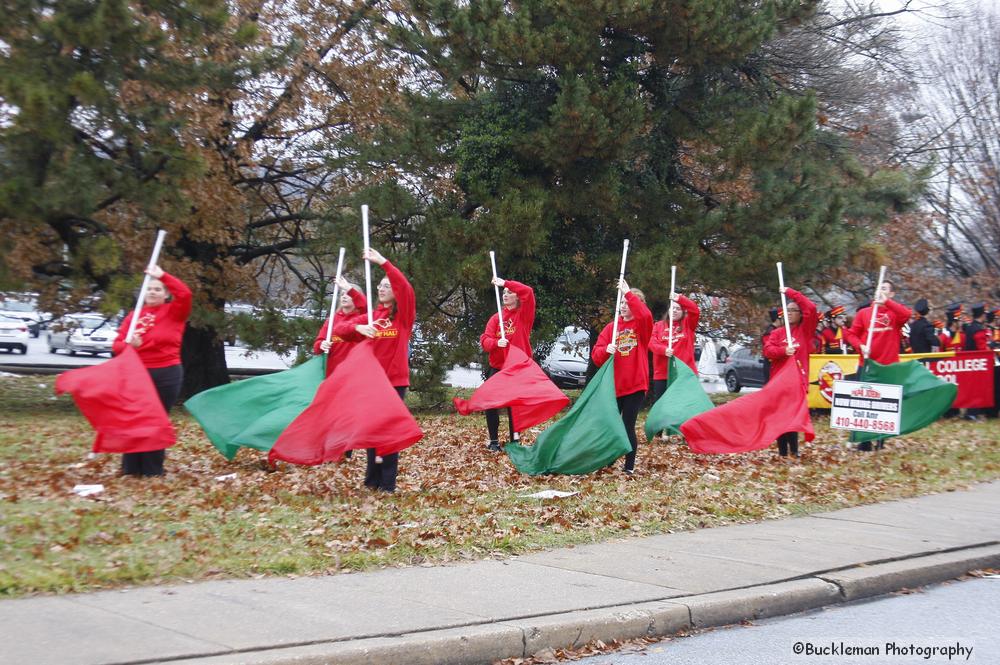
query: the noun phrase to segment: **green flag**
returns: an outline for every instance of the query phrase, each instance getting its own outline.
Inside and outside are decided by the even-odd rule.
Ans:
[[[288,370],[231,383],[201,392],[186,401],[183,405],[197,420],[214,446],[228,459],[233,459],[241,445],[268,452],[287,426],[310,405],[325,374],[326,355],[320,355]]]
[[[631,446],[617,406],[612,358],[599,370],[567,414],[543,432],[532,446],[524,447],[516,443],[505,445],[505,451],[520,472],[531,475],[550,473],[569,474],[586,474],[607,466],[631,451]]]
[[[679,427],[689,419],[713,408],[713,403],[701,386],[698,378],[688,366],[674,357],[670,357],[668,363],[668,382],[664,393],[651,408],[647,417],[644,428],[647,439],[652,440],[657,433],[664,431],[670,434],[681,434]]]
[[[950,408],[957,394],[957,386],[941,379],[932,373],[919,361],[900,362],[884,365],[868,359],[859,373],[859,380],[867,382],[899,385],[903,387],[901,410],[900,435],[916,431],[934,422],[946,411]],[[852,432],[850,441],[859,442],[888,438],[885,434],[869,432]]]

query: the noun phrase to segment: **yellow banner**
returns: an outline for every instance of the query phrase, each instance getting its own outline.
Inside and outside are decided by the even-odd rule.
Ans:
[[[829,409],[831,404],[833,381],[840,379],[844,379],[857,372],[858,364],[858,354],[847,355],[841,354],[817,354],[810,356],[808,401],[809,408]],[[954,357],[955,351],[920,354],[904,354],[900,355],[900,361],[917,360],[929,358],[941,358]]]

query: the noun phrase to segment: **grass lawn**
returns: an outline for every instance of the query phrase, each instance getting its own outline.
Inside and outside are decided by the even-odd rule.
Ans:
[[[773,449],[732,456],[697,456],[676,440],[649,444],[641,438],[637,475],[628,478],[617,468],[582,477],[524,477],[505,457],[485,451],[485,425],[482,416],[419,415],[426,438],[401,456],[398,494],[389,497],[363,489],[364,457],[313,468],[284,466],[270,473],[260,452],[244,450],[230,463],[220,456],[181,408],[174,412],[180,443],[169,451],[164,479],[119,478],[120,456],[87,457],[94,434],[68,398],[53,398],[51,378],[0,376],[0,595],[77,592],[120,586],[215,578],[348,572],[382,566],[419,565],[496,557],[573,544],[781,517],[960,488],[1000,477],[1000,423],[944,420],[911,436],[890,440],[881,453],[861,454],[850,451],[844,433],[828,430],[826,417],[816,417],[817,440],[803,445],[801,461],[780,460]],[[523,497],[546,488],[579,492],[569,499],[541,500]],[[84,499],[71,493],[74,484],[104,484],[105,492]]]

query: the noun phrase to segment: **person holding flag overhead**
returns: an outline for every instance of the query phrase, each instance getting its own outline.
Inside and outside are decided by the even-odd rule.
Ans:
[[[378,306],[368,317],[373,323],[359,322],[359,316],[337,321],[334,326],[334,334],[349,342],[358,342],[370,338],[374,354],[401,400],[405,396],[409,383],[409,367],[408,360],[409,342],[416,317],[416,301],[414,289],[401,271],[376,250],[369,247],[364,250],[363,258],[382,267],[387,275],[378,283]],[[391,493],[395,491],[398,468],[399,452],[379,457],[374,448],[368,448],[365,486]]]
[[[502,370],[510,347],[514,346],[522,350],[529,359],[533,354],[530,340],[530,336],[534,323],[536,307],[534,292],[531,287],[516,281],[493,276],[492,283],[496,289],[503,288],[502,308],[490,318],[480,339],[481,348],[488,354],[488,364],[487,379]],[[501,450],[499,439],[499,409],[487,409],[485,413],[489,436],[488,449],[497,452]],[[518,441],[518,434],[515,430],[511,411],[507,408],[510,442]]]
[[[326,320],[317,333],[314,343],[313,355],[327,354],[326,367],[326,376],[330,375],[333,370],[346,356],[353,344],[334,334],[329,331],[330,319]],[[337,283],[339,290],[339,302],[335,314],[334,329],[338,321],[366,316],[367,310],[367,301],[364,295],[357,286],[340,277]]]
[[[192,307],[192,292],[183,281],[165,271],[158,265],[154,265],[145,271],[149,279],[142,306],[138,314],[133,309],[124,317],[112,349],[114,356],[122,353],[128,345],[134,348],[149,373],[164,408],[167,414],[180,395],[183,381],[183,367],[181,363],[181,342]],[[165,448],[141,452],[123,453],[122,474],[141,476],[158,476],[164,473]],[[133,317],[137,318],[132,336],[128,336]]]
[[[763,350],[764,356],[770,361],[773,375],[779,373],[786,363],[796,363],[805,390],[808,390],[808,373],[811,344],[819,319],[817,307],[806,296],[791,288],[780,286],[780,292],[791,301],[785,303],[781,314],[787,322],[785,326],[776,328],[766,338]],[[798,458],[798,431],[781,434],[777,439],[779,455],[784,457],[790,454]]]
[[[638,443],[635,430],[637,417],[645,396],[649,383],[648,349],[653,327],[653,317],[645,302],[645,295],[638,289],[631,289],[624,278],[620,278],[618,287],[624,298],[617,313],[616,321],[607,324],[599,335],[592,352],[592,359],[599,368],[614,356],[615,392],[619,409],[632,451],[626,455],[624,470],[628,475],[634,472]],[[617,337],[613,339],[613,331],[617,331]]]
[[[653,359],[653,396],[654,402],[661,397],[667,387],[669,358],[675,357],[686,364],[697,376],[698,370],[694,357],[695,335],[700,315],[700,309],[696,303],[678,293],[670,293],[671,304],[663,319],[654,324],[649,345]]]

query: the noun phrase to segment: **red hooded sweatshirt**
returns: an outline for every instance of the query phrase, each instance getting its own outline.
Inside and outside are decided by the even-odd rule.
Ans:
[[[135,332],[141,336],[142,342],[136,351],[146,368],[160,368],[181,364],[180,348],[187,321],[192,308],[192,292],[182,281],[165,272],[160,280],[170,293],[171,300],[161,305],[141,308]],[[126,346],[125,339],[133,314],[132,310],[124,317],[112,349],[115,355],[121,353]]]
[[[372,314],[376,337],[372,339],[374,356],[378,359],[391,383],[395,387],[409,386],[409,368],[408,364],[409,344],[416,313],[416,300],[413,288],[404,275],[391,262],[386,261],[383,266],[392,288],[395,300],[395,315],[392,308],[379,304]],[[333,332],[347,342],[360,342],[367,338],[356,331],[355,326],[367,322],[367,317],[356,316],[342,320],[335,321]]]
[[[480,345],[489,355],[489,363],[492,368],[502,369],[507,352],[511,345],[518,347],[530,358],[533,354],[530,341],[530,336],[534,322],[536,306],[533,288],[512,280],[505,280],[505,286],[519,298],[519,307],[512,309],[504,308],[504,332],[509,345],[505,348],[497,345],[500,338],[499,315],[495,314],[490,318],[480,339]]]
[[[330,340],[331,344],[326,363],[326,376],[329,376],[333,369],[342,362],[354,344],[333,333]],[[348,292],[357,310],[347,314],[343,314],[338,310],[335,316],[334,330],[342,318],[354,318],[363,315],[367,322],[367,301],[364,295],[356,289],[352,288]],[[316,356],[323,353],[321,344],[326,338],[329,321],[329,317],[319,329],[314,342],[313,352]]]
[[[614,368],[616,395],[618,397],[647,390],[649,383],[648,346],[652,334],[653,318],[649,309],[635,294],[628,292],[624,295],[633,316],[630,322],[618,317],[618,335],[615,344],[617,348]],[[606,325],[600,334],[592,350],[592,358],[597,366],[602,366],[610,357],[606,348],[611,341],[613,322]]]
[[[869,358],[883,365],[898,362],[902,337],[902,328],[909,320],[912,310],[890,299],[878,306],[877,320],[874,328]],[[844,337],[854,348],[858,349],[860,355],[861,345],[867,342],[868,332],[873,308],[869,306],[858,311],[850,329],[845,329]],[[863,363],[864,357],[859,357],[859,363]]]
[[[793,342],[798,344],[794,356],[787,356],[786,351],[788,344],[784,325],[777,327],[767,337],[764,343],[763,354],[771,363],[771,376],[775,376],[786,362],[797,360],[799,364],[802,381],[808,386],[809,357],[819,318],[817,307],[804,295],[790,288],[786,288],[786,296],[798,304],[802,314],[800,322],[790,327]]]
[[[685,316],[679,321],[674,320],[673,335],[673,349],[674,357],[688,365],[698,375],[697,365],[694,358],[695,334],[700,315],[700,310],[697,304],[683,296],[678,294],[678,303],[685,312]],[[668,347],[669,337],[669,320],[660,320],[654,324],[649,345],[653,358],[653,380],[666,380],[668,376],[668,359],[665,353]]]

